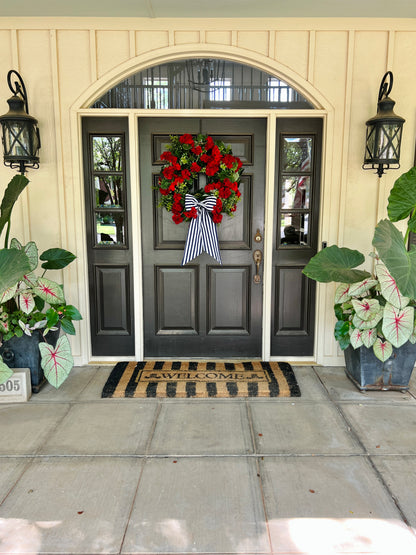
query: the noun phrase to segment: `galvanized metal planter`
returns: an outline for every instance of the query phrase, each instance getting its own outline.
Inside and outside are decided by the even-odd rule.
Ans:
[[[41,366],[41,358],[39,348],[39,343],[43,341],[41,331],[36,330],[32,332],[32,336],[23,335],[22,337],[13,337],[1,345],[0,352],[4,362],[10,368],[30,368],[32,392],[37,393],[46,381],[43,370]],[[48,343],[55,346],[59,336],[59,330],[55,331],[50,331],[47,336]]]
[[[407,390],[409,387],[409,382],[416,360],[416,344],[412,344],[409,341],[399,348],[393,348],[393,355],[384,363],[375,356],[372,348],[369,349],[363,346],[354,350],[350,345],[344,352],[346,366],[345,373],[360,390]]]

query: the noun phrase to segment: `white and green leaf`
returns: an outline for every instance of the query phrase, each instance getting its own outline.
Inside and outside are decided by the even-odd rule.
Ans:
[[[399,290],[396,282],[384,264],[376,264],[376,273],[380,283],[381,288],[381,292],[385,299],[391,304],[397,308],[401,309],[407,306],[409,302],[409,298],[402,295]]]
[[[64,294],[62,288],[56,282],[49,280],[45,278],[39,278],[33,292],[46,302],[50,304],[57,304],[65,302]]]
[[[0,304],[2,304],[9,300],[15,296],[18,284],[16,282],[16,284],[10,287],[3,291],[2,295],[0,297]]]
[[[390,358],[393,352],[393,348],[391,343],[388,341],[383,341],[379,338],[377,338],[375,342],[373,347],[374,353],[377,358],[383,362],[384,362]]]
[[[10,379],[13,374],[13,370],[6,365],[3,361],[1,355],[0,358],[0,384],[4,383],[5,382],[9,379]]]
[[[414,330],[414,308],[408,306],[401,310],[389,303],[387,303],[384,309],[383,318],[382,331],[386,339],[393,344],[394,347],[399,347],[408,341]]]
[[[67,378],[72,368],[74,363],[68,338],[64,335],[58,339],[55,347],[52,346],[46,343],[40,343],[39,347],[41,355],[41,363],[46,379],[57,389]]]
[[[380,312],[376,314],[370,319],[366,321],[361,319],[356,313],[354,316],[352,322],[353,326],[362,330],[366,330],[370,329],[375,328],[380,321],[383,317],[383,313],[381,310]]]
[[[350,337],[350,341],[351,345],[355,350],[363,345],[362,336],[362,331],[358,329],[355,329],[351,332]]]
[[[351,285],[349,291],[350,296],[355,296],[359,297],[364,295],[373,287],[377,285],[377,280],[367,278],[362,281]]]
[[[29,291],[25,291],[27,292],[23,292],[18,295],[18,300],[19,308],[26,314],[30,314],[33,310],[35,307],[35,301],[33,296],[31,292]]]
[[[361,334],[362,341],[365,347],[369,348],[373,346],[376,341],[377,337],[377,330],[374,328],[366,330],[362,330],[362,336]]]
[[[381,309],[380,305],[377,299],[362,299],[360,300],[356,299],[352,299],[351,303],[352,303],[353,307],[356,312],[357,316],[362,320],[367,321],[373,319],[376,315],[380,313]]]
[[[350,290],[351,285],[343,283],[341,283],[336,289],[335,293],[334,304],[341,304],[350,300],[351,297],[349,293],[349,288]]]

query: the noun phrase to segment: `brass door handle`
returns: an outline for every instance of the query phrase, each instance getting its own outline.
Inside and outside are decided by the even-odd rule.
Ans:
[[[254,283],[258,284],[261,283],[260,266],[260,265],[262,261],[262,251],[258,250],[253,251],[253,259],[256,265],[256,273],[253,278],[254,282]]]

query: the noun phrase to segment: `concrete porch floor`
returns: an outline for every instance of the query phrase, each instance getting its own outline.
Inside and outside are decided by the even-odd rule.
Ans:
[[[112,367],[76,367],[59,391],[47,386],[27,403],[0,405],[0,553],[5,554],[132,554],[136,553],[301,554],[372,553],[394,555],[416,554],[416,379],[409,392],[359,392],[344,375],[342,368],[314,367],[294,367],[303,397],[294,399],[152,400],[102,400],[99,395]]]

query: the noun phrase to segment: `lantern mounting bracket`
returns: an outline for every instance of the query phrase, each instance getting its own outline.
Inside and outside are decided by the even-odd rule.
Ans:
[[[24,102],[27,114],[29,114],[28,103],[26,89],[25,85],[21,76],[18,72],[14,70],[10,70],[7,75],[7,81],[9,88],[14,95],[20,94]],[[14,81],[14,87],[11,80],[13,73],[17,77],[18,81]]]

